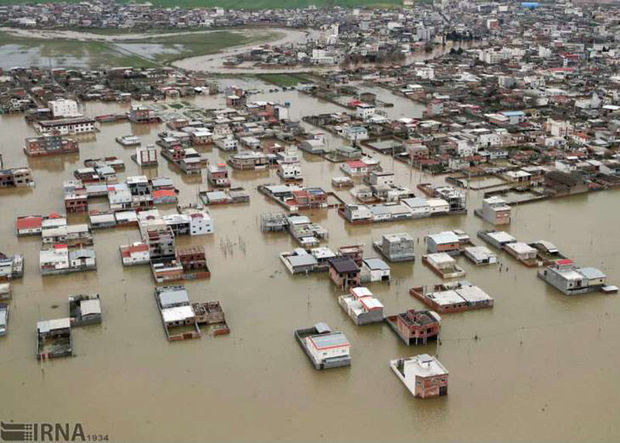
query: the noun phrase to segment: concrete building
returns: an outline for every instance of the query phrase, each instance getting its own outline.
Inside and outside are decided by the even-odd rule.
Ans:
[[[338,301],[343,309],[358,326],[370,323],[379,322],[384,320],[383,312],[384,306],[372,293],[367,287],[356,287],[350,289],[350,294],[339,296]]]
[[[340,289],[346,289],[359,286],[361,281],[360,269],[353,259],[346,257],[336,257],[329,260],[329,272],[330,278]]]
[[[501,197],[493,196],[483,200],[481,209],[475,209],[475,214],[482,218],[484,220],[494,225],[500,225],[509,224],[511,220],[511,208]]]
[[[435,397],[447,395],[448,391],[448,371],[436,358],[426,354],[421,354],[412,357],[394,360],[390,361],[390,366],[398,377],[405,385],[415,397],[424,398]]]
[[[572,260],[568,259],[562,259],[543,269],[538,271],[538,276],[549,284],[567,295],[582,294],[601,290],[606,284],[606,275],[596,268],[586,267],[584,268],[576,266]]]
[[[79,117],[82,115],[79,111],[77,102],[73,100],[61,98],[62,99],[52,100],[48,102],[48,105],[54,118],[68,118]]]
[[[412,261],[415,260],[414,245],[413,238],[407,233],[396,233],[392,234],[387,234],[383,235],[380,241],[373,242],[373,247],[390,262]]]
[[[419,344],[425,344],[430,340],[434,340],[439,337],[441,317],[435,311],[417,311],[409,308],[406,312],[391,316],[386,317],[386,322],[402,340],[406,345]]]

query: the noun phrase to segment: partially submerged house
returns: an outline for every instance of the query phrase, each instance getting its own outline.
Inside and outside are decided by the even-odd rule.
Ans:
[[[336,257],[329,260],[329,272],[330,278],[339,288],[344,289],[359,286],[361,282],[361,278],[360,269],[353,259],[346,257]]]
[[[479,287],[473,285],[466,281],[458,281],[456,282],[446,283],[435,285],[432,291],[428,291],[423,287],[415,287],[410,289],[410,295],[414,296],[439,313],[448,313],[492,307],[494,302],[493,298],[491,297]]]
[[[384,257],[390,262],[415,261],[414,244],[413,238],[407,233],[394,233],[392,234],[386,234],[378,241],[373,242],[373,247]]]
[[[426,237],[427,252],[432,253],[446,253],[452,255],[458,255],[463,252],[464,247],[471,245],[471,239],[467,234],[459,230],[452,231],[446,231],[435,234],[431,234]]]
[[[74,327],[92,324],[98,324],[102,322],[102,314],[99,294],[89,294],[87,295],[77,295],[69,297],[69,316],[72,326]]]
[[[206,325],[212,327],[213,331],[213,336],[225,335],[230,333],[230,330],[225,318],[225,314],[219,301],[210,301],[212,302],[198,303],[192,303],[192,308],[196,317],[196,323],[200,325]]]
[[[421,354],[411,357],[398,359],[390,361],[390,366],[396,375],[415,397],[424,398],[435,397],[447,395],[448,391],[448,378],[449,374],[446,368],[434,357],[427,354]]]
[[[9,311],[9,307],[8,304],[4,303],[0,303],[0,336],[5,336],[8,332]]]
[[[343,309],[358,326],[371,323],[383,321],[384,317],[383,312],[384,308],[383,304],[379,301],[367,287],[356,287],[350,289],[349,294],[343,295],[338,298],[338,302]]]
[[[455,259],[447,253],[442,252],[440,253],[435,253],[424,255],[421,261],[442,278],[446,279],[451,278],[465,277],[466,271],[457,264]]]
[[[14,279],[21,278],[23,275],[23,268],[24,262],[23,255],[17,254],[13,256],[8,256],[0,252],[0,282],[13,280]]]
[[[338,331],[332,331],[330,327],[324,323],[317,323],[313,327],[305,329],[300,329],[295,331],[295,337],[302,348],[312,363],[316,370],[346,366],[351,365],[350,348],[350,343],[344,334]]]
[[[391,274],[391,269],[389,265],[384,261],[379,258],[373,257],[362,260],[363,262],[361,272],[361,277],[363,281],[376,282],[389,282]]]
[[[176,341],[188,339],[201,338],[201,332],[198,326],[196,315],[190,303],[187,292],[183,286],[178,285],[176,286],[164,286],[155,288],[155,296],[162,320],[162,323],[167,337],[169,341]]]
[[[68,356],[72,356],[72,339],[71,322],[69,318],[62,318],[37,322],[37,360],[44,360]]]
[[[511,220],[511,207],[502,198],[495,196],[483,199],[481,208],[474,211],[475,215],[494,225],[500,225],[509,224]]]
[[[435,311],[418,311],[410,309],[405,312],[395,315],[388,316],[384,319],[391,328],[401,339],[407,345],[425,344],[430,340],[434,340],[439,337],[441,317]]]
[[[571,259],[562,259],[538,271],[538,277],[542,279],[547,283],[567,295],[583,294],[585,293],[603,290],[606,286],[606,282],[607,276],[598,269],[590,267],[578,267]]]
[[[566,259],[567,257],[561,253],[557,247],[552,243],[548,241],[544,240],[540,240],[528,244],[537,250],[537,258],[542,262],[544,266],[550,265],[560,260]]]
[[[476,265],[485,265],[497,263],[498,259],[497,255],[490,250],[484,246],[473,246],[464,248],[464,255],[471,261]]]

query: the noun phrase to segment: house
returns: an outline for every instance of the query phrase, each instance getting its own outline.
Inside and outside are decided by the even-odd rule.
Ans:
[[[447,370],[436,358],[426,354],[421,354],[412,357],[393,360],[390,362],[390,366],[396,375],[415,397],[424,398],[429,398],[447,395],[448,391],[448,378],[449,374]]]
[[[353,259],[346,257],[336,257],[329,260],[329,272],[330,278],[339,288],[344,289],[360,286],[361,278],[360,269]]]
[[[382,260],[378,258],[368,258],[363,260],[362,271],[361,270],[362,278],[371,282],[384,281],[390,282],[390,266]]]
[[[295,331],[295,337],[315,368],[317,370],[347,366],[351,365],[350,348],[350,343],[344,334],[338,331],[332,331],[330,327],[324,323],[317,323],[313,327],[305,329],[299,329]]]
[[[77,140],[69,139],[64,139],[57,133],[52,133],[43,136],[26,138],[25,141],[24,151],[26,155],[34,157],[73,153],[79,153],[79,144]]]
[[[439,337],[441,317],[436,312],[432,311],[417,311],[409,308],[406,312],[391,316],[385,318],[386,323],[390,326],[406,345],[426,344],[430,340],[435,340]]]
[[[498,231],[490,230],[484,231],[478,231],[477,236],[493,246],[498,249],[504,249],[505,245],[516,242],[516,239],[505,231]]]
[[[25,187],[34,186],[34,180],[32,177],[32,172],[30,168],[26,167],[18,167],[20,168],[0,169],[0,188],[7,187]]]
[[[346,245],[338,248],[338,254],[343,257],[348,257],[352,259],[358,266],[362,266],[363,260],[363,253],[364,245]]]
[[[364,162],[360,160],[351,160],[347,161],[340,166],[340,169],[346,174],[353,177],[360,176],[368,174],[369,170],[369,166]]]
[[[134,265],[147,264],[150,262],[149,247],[146,243],[142,242],[134,242],[134,243],[120,246],[120,252],[123,266],[130,266]]]
[[[155,296],[162,320],[163,326],[167,337],[169,341],[176,341],[188,339],[201,338],[201,332],[198,326],[195,313],[189,301],[188,294],[184,287],[180,286],[169,286],[157,287],[155,290]]]
[[[207,179],[209,183],[214,187],[219,188],[225,188],[231,186],[228,169],[225,163],[218,163],[216,164],[210,164],[207,169]]]
[[[41,134],[56,134],[63,135],[92,133],[97,131],[94,119],[86,117],[75,117],[73,118],[66,118],[54,120],[43,120],[35,123],[35,129]]]
[[[72,356],[72,345],[71,322],[69,318],[58,319],[42,321],[37,322],[36,333],[37,331],[37,360],[43,360],[68,356]]]
[[[140,166],[143,167],[157,166],[158,164],[157,153],[155,145],[147,145],[145,146],[138,146],[135,151],[135,154],[130,157]]]
[[[372,293],[367,287],[356,287],[350,289],[350,294],[339,296],[338,301],[340,305],[349,316],[358,326],[371,323],[383,321],[383,305]]]
[[[36,215],[30,216],[21,216],[17,217],[16,226],[17,235],[20,236],[33,235],[37,235],[41,234],[42,224],[44,217]]]
[[[93,243],[93,236],[88,224],[76,224],[74,225],[66,225],[48,229],[42,231],[41,236],[43,245],[59,243],[67,244],[69,246],[91,246]]]
[[[477,265],[484,265],[497,263],[498,258],[497,255],[484,246],[471,246],[464,249],[464,255],[472,262]]]
[[[482,206],[481,208],[474,211],[477,216],[494,225],[500,225],[509,224],[511,220],[511,208],[502,198],[495,196],[483,199]]]
[[[414,245],[414,239],[407,233],[394,233],[392,234],[386,234],[382,236],[381,240],[373,242],[373,247],[384,257],[390,262],[412,261],[415,260]]]
[[[283,181],[299,181],[303,180],[301,168],[300,164],[294,163],[283,163],[278,165],[277,173]]]
[[[239,143],[237,139],[232,135],[227,135],[226,137],[215,139],[215,146],[224,151],[237,151]]]
[[[67,118],[78,117],[82,115],[79,111],[77,102],[75,100],[60,98],[60,99],[48,101],[48,107],[50,108],[53,118],[58,119]]]
[[[530,267],[534,267],[538,265],[537,257],[538,251],[533,247],[523,242],[511,242],[504,245],[503,249],[509,254],[522,263]]]
[[[24,264],[24,260],[23,255],[17,254],[13,256],[8,256],[0,252],[0,282],[7,281],[23,277]]]
[[[201,245],[197,245],[184,248],[178,248],[176,254],[176,261],[182,266],[184,279],[203,279],[210,278],[210,271],[207,264],[207,261],[204,247]]]
[[[410,289],[409,293],[439,313],[450,313],[492,307],[494,300],[480,288],[472,285],[466,281],[459,281],[449,283],[439,284],[434,286],[434,291],[427,293],[424,287],[415,287]]]
[[[219,301],[210,301],[212,302],[200,303],[192,303],[192,308],[196,316],[196,322],[200,325],[202,324],[212,326],[213,330],[213,336],[225,335],[230,333],[230,330],[226,321],[224,312]]]
[[[342,129],[342,136],[346,139],[354,143],[357,142],[367,140],[369,137],[367,128],[363,126],[354,125],[352,126],[347,126]]]
[[[598,269],[589,267],[578,267],[571,259],[561,259],[543,269],[538,271],[538,277],[542,279],[550,285],[567,295],[582,294],[602,290],[606,285],[606,275]]]
[[[443,252],[452,255],[456,255],[462,252],[462,247],[461,240],[455,232],[451,231],[446,231],[436,234],[431,234],[426,237],[427,252],[432,253],[438,253]]]
[[[7,334],[8,330],[9,312],[9,308],[8,304],[4,303],[0,303],[0,336],[4,336]]]
[[[316,271],[318,267],[318,260],[313,255],[302,248],[297,248],[292,252],[284,253],[280,254],[280,258],[283,263],[291,274],[307,273]]]
[[[69,318],[73,327],[92,324],[98,324],[102,322],[102,314],[99,294],[91,294],[87,295],[78,295],[69,297]]]
[[[0,283],[0,301],[6,301],[10,299],[11,297],[11,284],[9,283]]]
[[[444,279],[451,278],[456,278],[465,276],[466,273],[464,269],[460,267],[452,257],[447,253],[442,252],[438,253],[433,253],[422,256],[422,262],[433,270],[437,274]]]
[[[356,116],[357,118],[365,121],[366,120],[370,117],[374,115],[376,109],[374,105],[363,103],[361,103],[356,105]]]

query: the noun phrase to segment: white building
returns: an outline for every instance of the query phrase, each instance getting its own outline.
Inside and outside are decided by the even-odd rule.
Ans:
[[[426,354],[422,354],[405,359],[391,360],[390,366],[398,377],[414,396],[424,398],[446,395],[448,388],[448,371],[436,358]]]
[[[232,135],[227,135],[227,136],[215,140],[215,144],[216,146],[224,151],[233,151],[238,149],[238,140]]]
[[[364,104],[359,104],[356,108],[356,115],[359,119],[366,120],[375,114],[375,108],[373,105],[362,103]]]
[[[136,148],[136,156],[135,161],[141,166],[149,166],[158,164],[157,153],[156,149],[154,145],[148,145],[146,146],[140,146]]]
[[[214,223],[212,217],[206,209],[201,210],[195,209],[185,211],[185,214],[189,215],[190,219],[190,235],[193,236],[211,234],[214,232]]]
[[[78,117],[82,115],[79,111],[77,102],[73,100],[61,98],[60,99],[48,101],[48,105],[54,118],[65,118]]]
[[[48,250],[40,250],[40,268],[42,273],[66,270],[69,268],[69,258],[68,247],[65,245],[59,244]]]

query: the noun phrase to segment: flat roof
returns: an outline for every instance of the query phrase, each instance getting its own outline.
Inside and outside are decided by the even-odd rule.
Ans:
[[[441,291],[431,293],[426,296],[431,299],[441,306],[445,306],[455,304],[459,304],[464,302],[464,300],[456,291],[452,290],[447,290]]]
[[[302,266],[308,266],[315,265],[318,263],[316,258],[313,255],[307,254],[303,255],[296,255],[288,256],[287,258],[289,262],[293,267]]]
[[[162,307],[165,308],[169,306],[182,303],[185,304],[189,304],[189,299],[187,291],[183,288],[173,288],[175,289],[170,289],[159,292],[158,295],[159,300]]]
[[[494,240],[500,243],[509,243],[514,242],[517,240],[505,231],[496,231],[494,232],[488,232],[487,235]]]
[[[70,318],[62,318],[58,319],[46,320],[37,322],[37,330],[42,333],[46,333],[52,330],[70,328]]]
[[[488,295],[483,290],[476,286],[464,286],[455,290],[461,298],[462,297],[465,301],[472,303],[483,301],[490,301],[494,299]]]
[[[309,338],[313,345],[317,350],[322,350],[331,348],[342,347],[350,347],[350,343],[346,337],[342,332],[337,331],[323,334],[310,336]]]
[[[536,253],[536,249],[523,242],[512,242],[508,244],[507,243],[506,248],[510,248],[518,254],[527,254]]]
[[[427,235],[431,239],[437,244],[444,243],[459,243],[459,238],[454,232],[450,231],[445,231],[440,233]]]
[[[80,303],[80,310],[82,315],[101,314],[101,309],[100,300],[97,298],[93,299],[83,300]]]
[[[171,308],[163,309],[161,310],[163,320],[167,323],[171,322],[182,321],[190,318],[194,318],[195,314],[191,306],[187,305],[188,306],[180,306]]]
[[[390,270],[390,267],[386,262],[379,258],[369,258],[363,260],[364,264],[370,269],[375,270]]]
[[[426,255],[427,259],[428,260],[433,262],[437,264],[441,264],[454,263],[456,262],[449,254],[445,253],[441,252],[443,253],[434,253],[428,254]]]

